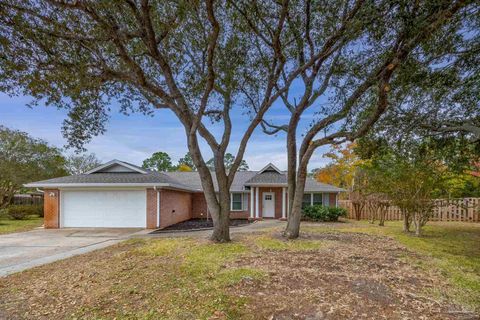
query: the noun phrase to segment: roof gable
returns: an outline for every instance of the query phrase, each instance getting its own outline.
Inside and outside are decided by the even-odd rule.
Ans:
[[[139,167],[122,161],[117,160],[113,160],[111,161],[106,163],[100,166],[86,172],[84,173],[86,174],[101,173],[136,173],[145,174],[148,172],[147,171]]]
[[[262,169],[257,173],[260,174],[261,174],[265,172],[276,172],[280,174],[284,174],[283,173],[281,170],[271,163],[269,163]]]

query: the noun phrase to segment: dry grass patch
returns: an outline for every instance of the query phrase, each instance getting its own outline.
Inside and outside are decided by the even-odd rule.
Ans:
[[[380,227],[363,221],[346,223],[341,228],[337,228],[335,232],[352,232],[392,238],[416,253],[418,255],[408,255],[409,262],[429,272],[435,272],[440,274],[452,285],[448,287],[449,295],[456,303],[462,304],[480,313],[480,224],[455,222],[430,222],[425,226],[423,237],[417,237],[412,234],[406,234],[402,232],[402,223],[398,221],[387,221],[386,226]],[[324,234],[327,230],[322,226],[307,225],[301,230],[315,234]],[[433,294],[443,294],[434,291]]]
[[[314,228],[308,232],[303,232],[301,239],[293,241],[282,240],[278,229],[252,234],[236,235],[234,241],[228,244],[214,244],[202,239],[178,238],[131,240],[115,246],[34,269],[2,279],[0,283],[0,318],[15,319],[253,319],[466,319],[478,316],[451,304],[444,279],[439,273],[429,273],[410,261],[420,254],[408,250],[392,238],[362,233],[337,232],[330,227],[322,231]],[[429,292],[439,293],[433,297]]]
[[[123,244],[38,268],[20,274],[12,275],[0,284],[0,310],[4,310],[4,316],[10,319],[81,319],[190,319],[194,318],[205,319],[215,314],[232,319],[242,316],[244,298],[227,293],[224,289],[244,279],[256,281],[264,276],[263,272],[245,267],[236,268],[227,264],[234,259],[240,257],[248,252],[248,248],[239,242],[222,245],[184,238],[128,241]]]

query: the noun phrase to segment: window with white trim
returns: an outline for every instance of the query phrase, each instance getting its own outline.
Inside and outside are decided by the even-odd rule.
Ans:
[[[243,193],[232,193],[231,196],[231,211],[243,211],[244,209],[244,197]]]
[[[302,208],[303,208],[307,207],[311,205],[311,200],[312,194],[310,193],[304,193],[302,201]]]
[[[313,196],[313,201],[312,205],[322,205],[323,201],[322,200],[322,194],[320,193],[314,193]]]

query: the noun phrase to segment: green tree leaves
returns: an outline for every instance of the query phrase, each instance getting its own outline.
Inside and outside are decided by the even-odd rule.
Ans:
[[[7,205],[14,193],[20,189],[24,183],[66,175],[65,164],[66,161],[62,154],[60,149],[48,145],[45,141],[30,137],[27,133],[0,126],[0,207]]]

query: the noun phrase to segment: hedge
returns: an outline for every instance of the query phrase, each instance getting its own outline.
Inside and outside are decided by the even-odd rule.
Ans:
[[[338,221],[338,218],[342,216],[344,217],[348,215],[346,209],[338,207],[331,207],[319,205],[314,205],[312,206],[308,206],[303,209],[303,217],[308,220],[317,221]]]
[[[42,217],[44,216],[43,207],[43,205],[10,205],[7,209],[7,213],[12,219],[19,220],[27,219],[29,217],[27,216],[36,215]]]

